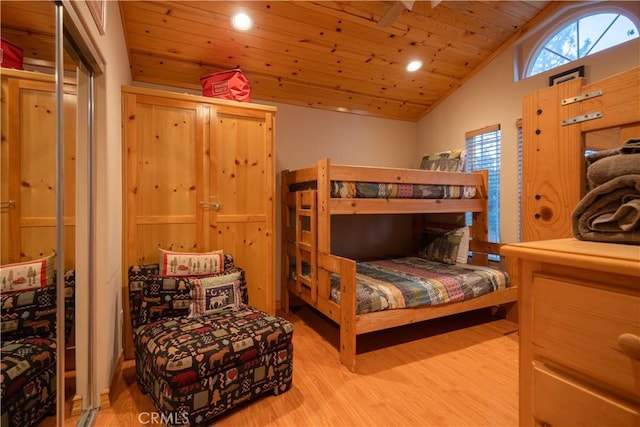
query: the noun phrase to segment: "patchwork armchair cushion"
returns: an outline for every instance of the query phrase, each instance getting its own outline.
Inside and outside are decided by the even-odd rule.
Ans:
[[[0,395],[2,403],[2,426],[29,426],[34,425],[51,411],[55,407],[56,397],[56,346],[55,339],[50,338],[30,337],[9,341],[3,341],[1,348],[2,370],[3,382],[2,380]]]
[[[51,285],[1,295],[2,342],[1,347],[0,380],[1,426],[29,427],[37,425],[45,416],[51,414],[56,408],[56,285]],[[75,270],[67,271],[64,278],[65,288],[65,340],[69,338],[73,325],[75,309]]]
[[[149,297],[157,292],[159,265],[152,264],[129,267],[129,290],[137,379],[142,392],[149,394],[159,412],[168,420],[178,417],[181,424],[200,426],[265,393],[280,394],[290,389],[292,383],[293,355],[292,335],[294,326],[286,320],[261,311],[247,304],[246,282],[241,268],[233,266],[233,258],[225,253],[225,269],[220,275],[231,274],[235,278],[240,277],[240,300],[244,302],[239,307],[190,317],[187,310],[173,310],[175,301],[180,308],[185,306],[185,293],[193,283],[189,280],[182,280],[176,285],[167,284],[162,290],[160,299]],[[149,317],[141,314],[148,304],[159,304],[168,308],[153,310],[161,315],[148,323]]]

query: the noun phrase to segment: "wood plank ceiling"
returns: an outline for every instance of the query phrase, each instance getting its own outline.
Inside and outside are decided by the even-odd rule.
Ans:
[[[217,71],[241,68],[250,80],[253,99],[417,122],[537,21],[559,6],[557,1],[445,1],[415,1],[411,11],[400,8],[401,13],[386,27],[377,23],[395,2],[387,1],[250,1],[120,1],[120,6],[133,80],[199,91],[201,77]],[[34,12],[33,2],[2,1],[2,36],[27,44],[26,54],[45,59],[35,43],[27,41],[26,35],[44,37],[54,22],[45,25]],[[231,14],[241,9],[252,16],[255,22],[253,29],[247,33],[234,30],[230,24]],[[413,74],[406,71],[406,64],[413,59],[421,60],[424,66]],[[26,8],[15,4],[28,3]],[[33,16],[19,18],[26,13]]]

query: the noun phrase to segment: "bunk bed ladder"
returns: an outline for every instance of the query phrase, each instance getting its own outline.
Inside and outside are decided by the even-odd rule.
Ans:
[[[300,297],[310,303],[315,304],[317,300],[317,212],[316,204],[317,202],[317,190],[304,190],[295,193],[296,203],[296,213],[295,217],[296,233],[295,245],[296,261],[296,276],[295,293]]]

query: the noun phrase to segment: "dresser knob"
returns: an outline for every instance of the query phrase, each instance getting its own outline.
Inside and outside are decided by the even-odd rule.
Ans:
[[[629,333],[622,333],[618,338],[618,344],[621,350],[628,356],[636,360],[640,360],[640,337],[636,335]]]

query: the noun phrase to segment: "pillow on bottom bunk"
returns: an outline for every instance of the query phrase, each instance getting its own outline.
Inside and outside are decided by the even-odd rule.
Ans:
[[[453,228],[442,225],[431,225],[426,227],[423,231],[419,252],[419,256],[430,261],[441,262],[446,264],[467,263],[467,258],[469,247],[469,228],[466,226],[458,228]]]

